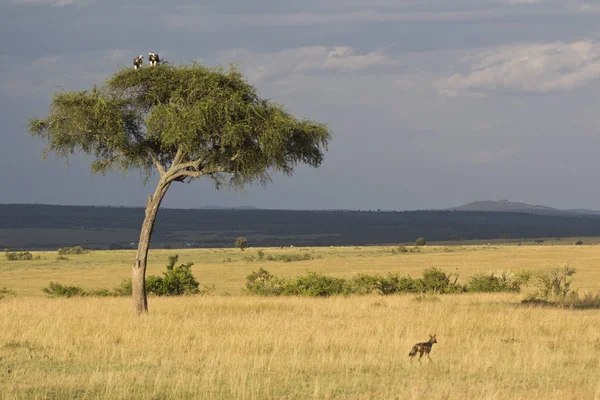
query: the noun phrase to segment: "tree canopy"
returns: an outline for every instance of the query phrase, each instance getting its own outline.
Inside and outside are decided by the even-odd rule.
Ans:
[[[48,116],[43,119],[32,119],[29,124],[31,133],[47,141],[46,154],[52,152],[65,158],[78,150],[94,156],[92,171],[104,173],[108,171],[137,169],[142,170],[147,178],[156,172],[166,173],[171,166],[181,166],[171,176],[172,180],[188,181],[207,175],[218,185],[225,182],[223,173],[229,174],[229,183],[236,185],[257,181],[263,183],[269,180],[269,172],[276,170],[290,175],[298,162],[317,167],[322,163],[324,151],[331,137],[326,125],[307,120],[299,120],[287,112],[279,104],[260,98],[255,88],[246,82],[241,73],[235,70],[211,69],[195,63],[181,66],[166,65],[136,69],[123,69],[107,80],[103,86],[84,91],[58,93],[54,95]]]

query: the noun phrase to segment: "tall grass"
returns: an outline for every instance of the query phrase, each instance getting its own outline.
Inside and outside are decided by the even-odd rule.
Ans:
[[[592,399],[598,392],[600,361],[599,312],[517,306],[518,295],[461,294],[441,296],[432,302],[410,295],[385,297],[330,298],[326,299],[231,297],[153,298],[151,314],[139,318],[131,311],[129,298],[73,298],[67,299],[11,298],[0,301],[0,392],[3,399],[69,398],[112,399],[270,399],[297,399],[318,398],[341,399],[517,399]],[[426,340],[429,333],[436,333],[438,341],[430,355],[434,362],[409,360],[408,353],[414,343]]]

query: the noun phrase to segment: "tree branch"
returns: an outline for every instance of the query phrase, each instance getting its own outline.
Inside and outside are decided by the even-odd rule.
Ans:
[[[172,162],[172,166],[179,164],[183,155],[183,151],[181,146],[178,146],[177,152],[176,153]]]
[[[201,177],[205,175],[211,175],[226,172],[223,168],[217,168],[206,171],[200,170],[196,171],[190,170],[181,170],[167,179],[168,182],[176,181],[183,182],[184,179],[188,177],[196,178],[196,179]]]
[[[156,155],[152,150],[149,150],[147,151],[158,171],[161,177],[164,175],[165,175],[166,171],[164,167]]]

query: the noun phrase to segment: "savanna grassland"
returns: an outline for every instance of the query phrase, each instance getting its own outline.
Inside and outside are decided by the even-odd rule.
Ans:
[[[0,399],[70,398],[133,399],[141,398],[294,399],[318,398],[387,399],[590,399],[600,397],[600,310],[579,310],[519,305],[524,294],[409,295],[315,298],[279,297],[253,297],[242,294],[246,275],[260,267],[281,275],[293,276],[311,270],[345,278],[359,272],[377,273],[398,272],[417,276],[428,266],[460,274],[459,282],[479,270],[536,270],[566,264],[577,269],[572,286],[583,292],[600,291],[600,247],[589,246],[425,246],[420,252],[392,254],[393,247],[306,248],[261,249],[268,256],[311,254],[309,260],[292,262],[257,260],[258,249],[157,250],[150,253],[148,274],[161,275],[169,255],[177,253],[181,262],[194,262],[192,270],[201,284],[216,287],[210,295],[174,298],[149,298],[150,314],[138,318],[132,311],[130,298],[46,298],[40,289],[51,281],[79,285],[87,289],[115,287],[128,276],[134,253],[125,251],[98,251],[57,260],[57,252],[35,252],[31,261],[0,261],[0,285],[14,290],[17,296],[0,299]],[[427,340],[429,333],[438,335],[429,360],[409,360],[408,353],[414,343]]]

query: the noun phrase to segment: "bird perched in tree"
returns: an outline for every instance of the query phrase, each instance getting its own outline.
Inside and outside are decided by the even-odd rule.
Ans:
[[[149,52],[149,62],[151,66],[159,65],[160,61],[159,55],[153,52]]]
[[[143,55],[141,55],[137,57],[133,60],[134,69],[137,69],[142,67],[143,61]]]

